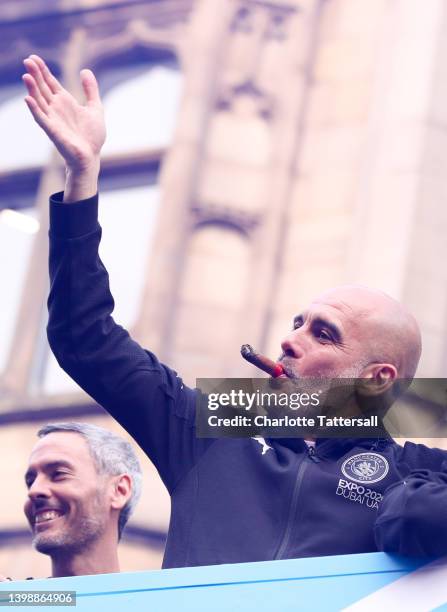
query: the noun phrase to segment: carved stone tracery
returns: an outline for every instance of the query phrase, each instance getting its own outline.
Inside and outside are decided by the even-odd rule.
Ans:
[[[63,73],[62,58],[66,55],[65,51],[72,32],[78,28],[85,32],[85,43],[82,50],[84,61],[90,61],[107,48],[118,48],[121,37],[123,48],[139,44],[171,47],[175,47],[181,36],[176,29],[183,29],[195,4],[194,0],[168,0],[161,2],[142,0],[125,3],[103,2],[82,10],[73,6],[65,9],[63,4],[52,6],[52,11],[48,11],[47,0],[42,0],[36,5],[41,5],[41,14],[36,10],[32,16],[28,16],[15,20],[2,20],[2,16],[10,14],[15,2],[3,2],[0,8],[0,73],[9,80],[17,82],[22,71],[21,59],[34,52],[44,57],[56,72]]]
[[[240,65],[244,67],[236,79],[234,77],[222,84],[221,89],[217,97],[215,106],[217,110],[229,110],[234,108],[235,100],[240,96],[247,96],[252,98],[255,112],[268,122],[273,118],[275,107],[275,92],[273,84],[269,92],[261,83],[261,75],[270,45],[284,42],[288,35],[288,22],[298,11],[296,6],[289,4],[278,4],[256,0],[242,0],[236,9],[229,26],[231,38],[228,44],[231,52],[231,46],[239,43],[239,37],[248,37],[252,39],[250,46],[250,59],[241,60]]]

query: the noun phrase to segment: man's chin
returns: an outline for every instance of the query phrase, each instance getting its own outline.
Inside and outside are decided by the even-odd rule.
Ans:
[[[105,527],[97,521],[91,520],[86,520],[80,525],[72,525],[67,529],[63,530],[60,526],[56,531],[55,526],[50,530],[47,530],[34,534],[33,543],[34,548],[39,552],[53,556],[59,554],[77,554],[88,549],[94,542],[101,538],[105,531]]]
[[[33,540],[33,545],[36,550],[41,553],[50,555],[55,552],[60,551],[66,549],[69,544],[66,537],[61,534],[55,534],[51,535],[47,534],[37,534]]]

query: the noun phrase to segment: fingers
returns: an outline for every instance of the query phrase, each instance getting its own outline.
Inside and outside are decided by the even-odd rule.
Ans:
[[[23,79],[30,95],[35,99],[42,111],[46,114],[48,113],[48,108],[55,94],[64,91],[61,84],[51,72],[43,59],[34,54],[24,60],[24,64],[27,70],[27,75],[24,75]],[[98,85],[95,76],[91,70],[85,69],[81,71],[81,81],[88,105],[95,105],[101,104],[101,102]]]
[[[22,79],[28,91],[30,97],[35,101],[39,108],[42,113],[48,114],[48,104],[42,95],[38,86],[33,76],[27,73],[22,76]]]
[[[36,62],[30,58],[26,58],[23,63],[28,72],[33,78],[35,82],[38,89],[40,95],[45,101],[48,105],[50,103],[52,98],[53,94],[43,77],[42,73],[40,68]]]
[[[42,111],[39,105],[34,98],[30,96],[25,96],[25,101],[27,105],[37,124],[48,133],[48,128],[49,128],[47,115]]]
[[[38,67],[43,78],[50,91],[55,94],[63,90],[62,86],[58,80],[51,72],[46,64],[43,59],[37,55],[33,54],[29,56],[29,59],[33,60]]]
[[[83,69],[80,74],[82,86],[87,100],[87,104],[96,105],[101,104],[98,84],[96,80],[95,76],[91,70],[87,69]]]

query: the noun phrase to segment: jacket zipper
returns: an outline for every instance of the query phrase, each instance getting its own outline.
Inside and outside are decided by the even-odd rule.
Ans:
[[[315,447],[313,446],[309,446],[308,449],[308,457],[315,463],[319,463],[320,461],[319,457],[316,454]]]
[[[281,559],[289,543],[292,528],[295,521],[296,510],[298,498],[304,474],[306,469],[309,464],[306,460],[308,457],[312,462],[317,463],[321,460],[316,456],[314,446],[309,446],[307,450],[307,456],[303,458],[299,466],[295,482],[294,489],[287,522],[287,526],[280,545],[274,559],[276,560]]]

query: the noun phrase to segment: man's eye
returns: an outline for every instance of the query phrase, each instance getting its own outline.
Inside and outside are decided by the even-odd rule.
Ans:
[[[59,470],[52,473],[54,474],[52,476],[54,481],[55,480],[59,480],[67,476],[67,473]]]
[[[297,320],[295,320],[293,324],[293,329],[297,329],[301,327],[303,325],[303,321],[299,319]]]
[[[320,329],[318,333],[318,338],[321,340],[327,341],[331,341],[332,339],[331,335],[324,329]]]

